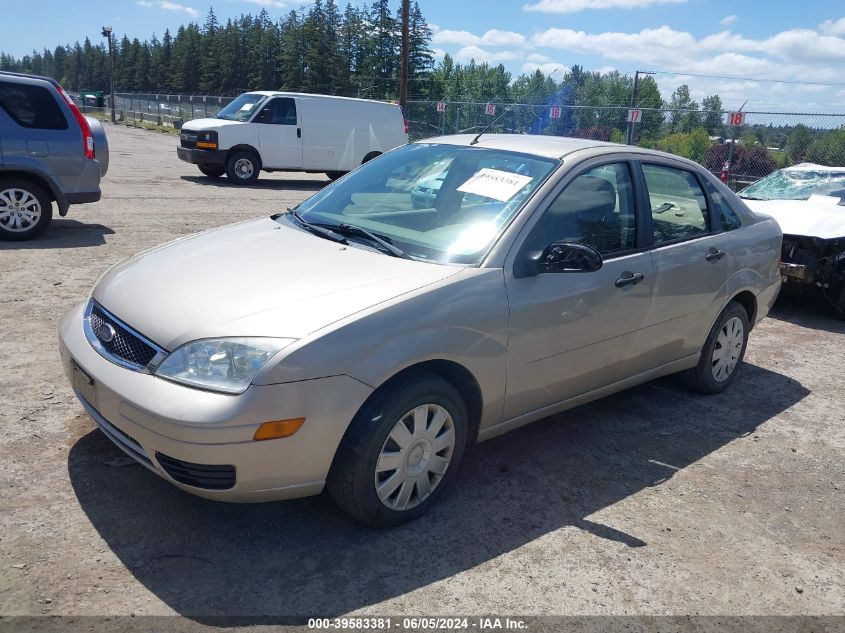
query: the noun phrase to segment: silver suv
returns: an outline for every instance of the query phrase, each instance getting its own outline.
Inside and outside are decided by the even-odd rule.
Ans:
[[[70,205],[97,201],[101,198],[100,178],[106,174],[109,154],[104,128],[98,120],[83,116],[72,100],[56,81],[50,78],[0,71],[0,240],[25,240],[34,238],[46,229],[52,218],[52,201],[56,202],[60,216],[65,216]]]

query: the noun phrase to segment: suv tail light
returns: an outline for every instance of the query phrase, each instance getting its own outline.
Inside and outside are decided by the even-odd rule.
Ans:
[[[86,159],[95,159],[95,154],[94,139],[89,124],[77,106],[65,91],[60,86],[56,86],[59,92],[65,100],[70,108],[82,132],[83,138],[83,148]]]
[[[409,133],[409,123],[407,119],[403,119],[404,123],[404,133],[407,134]]]

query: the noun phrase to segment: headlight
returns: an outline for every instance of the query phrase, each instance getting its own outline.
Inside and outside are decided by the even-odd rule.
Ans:
[[[206,339],[187,343],[168,355],[155,372],[157,376],[203,389],[234,394],[243,393],[266,362],[277,352],[293,342],[293,339],[271,338],[229,338],[225,339]]]

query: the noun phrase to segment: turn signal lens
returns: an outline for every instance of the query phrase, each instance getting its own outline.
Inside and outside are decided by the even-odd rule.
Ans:
[[[287,420],[269,421],[261,424],[254,434],[254,441],[260,441],[288,437],[293,435],[300,429],[306,418],[296,418]]]
[[[196,147],[202,149],[217,149],[217,142],[201,141],[196,141]]]

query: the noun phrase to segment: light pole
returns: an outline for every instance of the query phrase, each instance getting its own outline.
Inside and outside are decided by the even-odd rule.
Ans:
[[[115,101],[114,78],[114,63],[112,39],[112,27],[108,26],[102,26],[102,36],[108,39],[109,58],[110,98],[111,121],[115,124]]]

